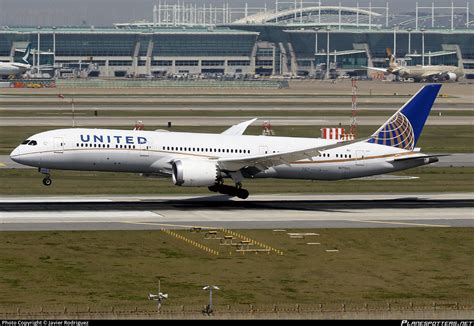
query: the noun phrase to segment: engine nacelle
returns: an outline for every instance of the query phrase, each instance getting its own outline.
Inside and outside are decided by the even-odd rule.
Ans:
[[[457,79],[457,75],[454,73],[449,72],[448,74],[447,72],[447,79],[450,80],[455,81]]]
[[[442,74],[440,79],[443,81],[456,81],[458,77],[455,73],[449,72],[447,72]]]
[[[220,171],[215,162],[200,160],[177,160],[172,163],[172,179],[174,184],[178,186],[191,187],[196,187],[211,186],[215,184],[220,177]]]

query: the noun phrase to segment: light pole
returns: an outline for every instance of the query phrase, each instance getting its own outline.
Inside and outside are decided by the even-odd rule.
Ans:
[[[330,26],[328,26],[326,27],[327,35],[327,48],[326,55],[327,53],[326,64],[327,62],[326,69],[326,74],[325,78],[328,79],[329,79],[330,61]]]
[[[41,66],[40,59],[40,44],[41,40],[40,35],[40,31],[41,27],[39,26],[36,28],[38,29],[37,40],[37,69],[39,74],[40,64]]]
[[[208,304],[203,312],[209,315],[213,313],[212,302],[212,296],[213,290],[220,290],[219,287],[212,285],[208,285],[203,288],[204,291],[208,290],[209,292],[209,304]]]
[[[425,62],[425,31],[427,31],[423,28],[421,29],[422,37],[422,66],[424,66]]]
[[[55,65],[56,48],[56,26],[54,26],[52,27],[53,31],[53,69]]]
[[[393,55],[396,59],[397,55],[396,56],[397,49],[397,31],[398,25],[394,24],[394,28],[393,41]]]
[[[411,54],[411,34],[412,28],[408,28],[408,54]]]
[[[315,43],[314,54],[315,58],[314,63],[314,72],[316,76],[316,71],[318,62],[317,62],[318,44],[318,32],[320,29],[320,27],[316,28],[314,28],[315,34]]]

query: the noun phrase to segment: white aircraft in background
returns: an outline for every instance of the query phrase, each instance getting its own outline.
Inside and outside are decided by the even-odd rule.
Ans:
[[[245,199],[250,193],[241,187],[244,178],[272,178],[326,180],[340,180],[388,173],[437,162],[437,156],[423,154],[415,147],[441,86],[437,84],[430,84],[421,89],[371,136],[361,140],[346,142],[316,138],[252,136],[242,134],[255,119],[238,124],[219,134],[132,130],[87,129],[79,128],[54,130],[35,134],[14,149],[10,156],[13,161],[23,164],[38,167],[40,172],[46,175],[42,182],[46,185],[51,185],[50,169],[92,171],[133,172],[171,177],[175,185],[185,187],[208,187],[210,191],[217,192]],[[224,179],[231,179],[236,186],[224,185]]]
[[[410,66],[402,66],[397,63],[395,56],[391,53],[391,49],[387,48],[387,55],[389,59],[389,68],[364,67],[364,68],[398,76],[402,78],[412,78],[415,82],[428,81],[440,82],[453,81],[457,81],[464,76],[464,72],[462,68],[456,66],[438,65],[430,65],[426,66],[422,65]]]
[[[31,66],[28,62],[28,58],[30,54],[31,47],[30,43],[25,50],[24,55],[20,58],[21,62],[0,62],[0,77],[4,77],[20,75],[24,74],[27,71],[31,68]]]

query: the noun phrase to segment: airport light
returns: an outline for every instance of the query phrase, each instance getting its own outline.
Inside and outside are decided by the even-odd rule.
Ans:
[[[216,286],[212,285],[208,285],[202,288],[204,289],[202,290],[209,291],[209,304],[208,304],[203,312],[209,315],[213,313],[212,305],[213,307],[212,296],[213,290],[220,290],[220,288]]]
[[[158,294],[151,294],[151,292],[148,296],[148,299],[151,300],[157,301],[157,307],[159,312],[160,312],[162,303],[167,299],[168,299],[168,294],[165,294],[161,292],[161,281],[159,278],[158,283]]]

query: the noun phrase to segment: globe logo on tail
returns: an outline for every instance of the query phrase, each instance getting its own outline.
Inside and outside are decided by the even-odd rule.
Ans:
[[[381,145],[390,146],[408,150],[413,150],[415,145],[415,141],[414,132],[411,124],[407,117],[400,112],[399,112],[394,116],[368,140],[369,143],[373,143]]]

